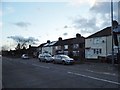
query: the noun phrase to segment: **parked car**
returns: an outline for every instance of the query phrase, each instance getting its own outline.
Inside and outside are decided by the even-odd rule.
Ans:
[[[108,54],[106,58],[107,62],[108,63],[112,63],[112,54]],[[119,54],[114,54],[114,63],[118,64],[116,63],[118,63],[118,58],[116,58],[120,56],[116,56]]]
[[[65,65],[66,64],[74,64],[74,59],[73,59],[66,55],[54,55],[54,60],[53,61],[54,65],[56,63],[61,63]]]
[[[39,53],[38,58],[41,63],[42,61],[47,62],[52,62],[53,61],[53,57],[49,54],[40,54]]]
[[[20,57],[23,59],[29,59],[29,58],[28,54],[24,54]]]

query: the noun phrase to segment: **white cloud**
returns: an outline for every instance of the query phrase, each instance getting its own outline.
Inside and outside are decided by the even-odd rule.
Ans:
[[[89,4],[91,8],[93,6],[96,1],[97,0],[69,0],[68,3],[68,5],[72,5],[73,6],[78,7],[84,4]]]
[[[85,17],[82,16],[76,17],[73,19],[73,26],[82,33],[84,37],[84,35],[89,35],[102,29],[111,25],[111,17],[110,6],[110,2],[97,2],[94,4],[95,5],[91,7],[88,13],[88,15],[87,17],[83,16]],[[118,3],[114,2],[114,20],[118,20],[118,7],[117,9]]]
[[[70,0],[68,0],[3,0],[3,2],[66,2]]]
[[[29,25],[30,27],[31,23],[27,22],[15,22],[17,23],[12,23],[12,24],[17,26],[21,28],[28,28]]]
[[[94,6],[90,8],[90,12],[92,13],[105,15],[106,14],[111,14],[111,3],[109,2],[96,2]],[[117,16],[118,16],[118,3],[116,2],[114,2],[113,5],[114,17]]]

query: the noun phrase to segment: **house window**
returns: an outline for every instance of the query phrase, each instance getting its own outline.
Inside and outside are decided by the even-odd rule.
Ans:
[[[73,56],[79,56],[79,51],[73,51]]]
[[[68,51],[64,51],[64,54],[67,55],[68,55]]]
[[[55,49],[58,50],[58,46],[56,46]]]
[[[94,54],[101,54],[102,53],[102,49],[94,49],[93,52],[94,50]]]
[[[83,48],[84,46],[83,42],[82,44],[81,42],[79,45],[80,48]]]
[[[68,49],[68,45],[64,45],[64,49]]]
[[[56,46],[56,50],[61,50],[61,46]]]
[[[102,42],[100,42],[101,40],[101,38],[94,38],[93,41],[94,44],[98,44]]]
[[[76,49],[80,48],[79,47],[79,44],[73,44],[73,48]]]

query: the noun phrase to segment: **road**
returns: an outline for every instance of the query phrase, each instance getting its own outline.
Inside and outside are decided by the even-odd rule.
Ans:
[[[19,59],[15,59],[3,57],[2,60],[2,84],[4,88],[118,88],[119,85],[120,87],[120,83],[118,81],[118,73],[115,71],[114,73],[110,73],[104,72],[97,70],[94,68],[92,68],[93,66],[87,64],[83,64],[65,65],[57,64],[41,62],[40,63],[38,59],[33,59],[25,60],[18,58]]]

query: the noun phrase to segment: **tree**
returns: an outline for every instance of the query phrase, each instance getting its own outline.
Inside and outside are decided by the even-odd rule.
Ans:
[[[35,44],[36,44],[37,40],[38,41],[40,40],[33,38],[35,37],[31,37],[25,38],[21,36],[9,36],[11,37],[7,37],[14,40],[17,44],[16,49],[15,47],[16,50],[26,48],[30,45]]]
[[[21,49],[20,44],[19,42],[16,48],[14,49],[19,50]]]

